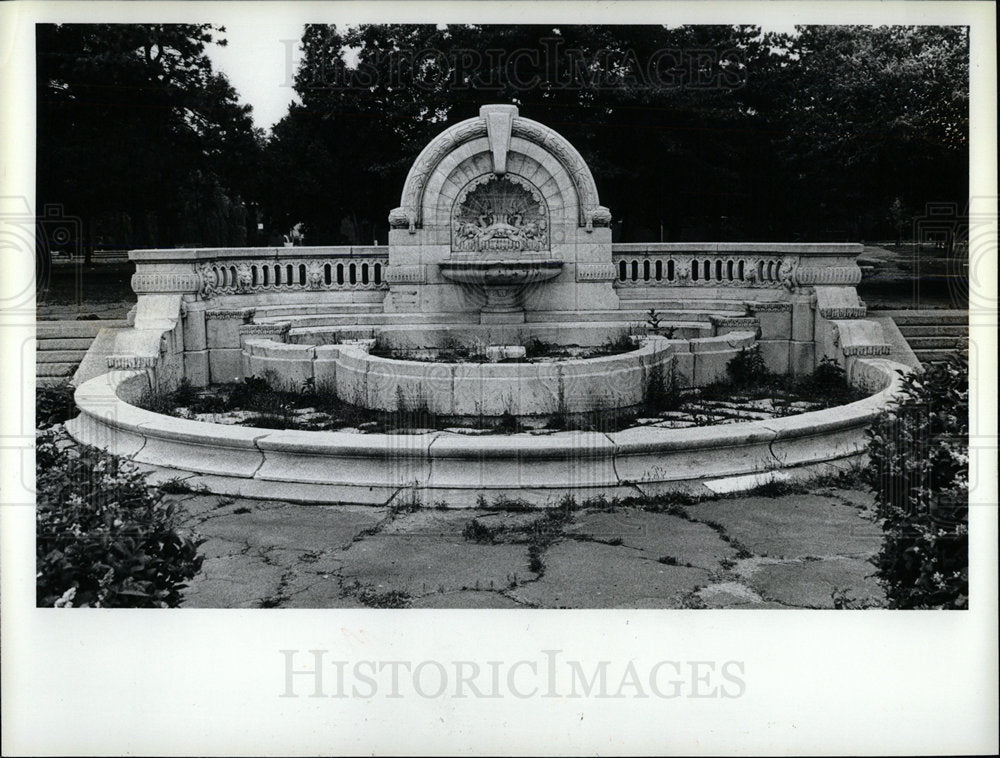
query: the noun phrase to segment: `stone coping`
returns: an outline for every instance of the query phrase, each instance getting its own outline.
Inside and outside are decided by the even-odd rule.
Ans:
[[[165,248],[136,249],[128,252],[129,260],[137,262],[164,262],[207,261],[223,259],[256,259],[279,260],[287,258],[320,257],[348,258],[355,257],[388,257],[390,249],[389,245],[369,246],[238,247],[226,248]],[[611,255],[646,253],[704,254],[709,253],[728,254],[739,253],[789,255],[834,255],[857,256],[864,250],[860,243],[717,242],[650,242],[646,243],[611,243]]]
[[[472,505],[480,492],[488,495],[531,493],[550,499],[568,492],[586,496],[597,493],[630,494],[676,488],[725,477],[848,462],[865,454],[865,429],[898,391],[905,366],[886,359],[858,358],[868,375],[876,374],[882,387],[875,394],[847,405],[783,418],[716,426],[678,429],[636,428],[609,434],[570,431],[537,436],[528,434],[467,436],[443,431],[406,435],[254,429],[172,418],[141,409],[122,398],[137,398],[148,381],[144,371],[115,371],[92,379],[77,388],[75,400],[82,413],[66,425],[73,438],[164,471],[161,475],[196,476],[197,482],[214,492],[266,498],[281,490],[283,499],[323,503],[385,503],[406,489],[453,499],[455,505]]]
[[[656,253],[697,254],[714,253],[723,254],[740,253],[788,255],[843,255],[858,256],[863,250],[861,243],[800,243],[778,242],[650,242],[646,243],[612,243],[612,255],[644,253]]]
[[[193,248],[139,249],[128,251],[129,260],[139,263],[160,262],[196,262],[229,259],[277,260],[316,257],[322,258],[389,257],[389,246],[304,246],[280,247]]]

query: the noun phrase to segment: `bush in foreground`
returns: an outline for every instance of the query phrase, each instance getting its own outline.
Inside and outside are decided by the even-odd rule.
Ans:
[[[956,354],[945,363],[931,364],[924,371],[911,373],[904,378],[902,393],[897,402],[887,410],[869,432],[869,484],[874,491],[885,535],[879,558],[879,575],[892,608],[933,608],[960,609],[968,607],[968,361]]]
[[[75,389],[68,381],[60,384],[48,386],[40,386],[36,388],[35,404],[36,418],[36,428],[47,428],[64,422],[77,415],[78,411],[75,404],[74,397]]]
[[[37,431],[36,586],[36,602],[39,607],[176,607],[181,599],[181,591],[200,568],[202,557],[197,554],[198,543],[177,535],[173,505],[160,503],[160,498],[131,463],[90,447],[72,445],[61,428]]]

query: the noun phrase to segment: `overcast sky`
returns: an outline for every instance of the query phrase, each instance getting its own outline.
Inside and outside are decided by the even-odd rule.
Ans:
[[[226,24],[227,46],[209,45],[206,50],[215,68],[225,73],[239,94],[240,100],[253,106],[255,126],[268,129],[285,115],[290,102],[297,99],[290,82],[299,56],[298,49],[303,30],[303,23],[283,22],[279,19],[270,24]],[[289,65],[289,54],[293,59]]]

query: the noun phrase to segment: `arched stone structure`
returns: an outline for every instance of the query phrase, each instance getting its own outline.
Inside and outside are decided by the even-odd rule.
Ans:
[[[400,207],[390,213],[390,223],[393,228],[407,228],[413,230],[435,222],[435,217],[427,218],[425,211],[430,203],[433,207],[435,194],[441,192],[441,181],[449,176],[456,162],[474,156],[485,156],[489,161],[488,170],[500,175],[508,172],[517,173],[521,166],[508,162],[513,155],[528,155],[543,162],[550,177],[567,177],[572,183],[580,226],[607,226],[610,222],[610,212],[600,204],[595,182],[589,168],[577,150],[560,134],[541,123],[518,116],[518,107],[510,105],[486,105],[481,108],[479,117],[465,120],[447,129],[431,141],[418,156],[411,167],[403,188]],[[557,162],[559,167],[550,164],[546,156]]]
[[[405,182],[400,207],[390,213],[389,265],[386,277],[391,289],[385,305],[388,312],[420,312],[459,322],[490,320],[481,310],[488,296],[461,277],[461,283],[448,277],[441,264],[462,260],[481,266],[494,262],[514,262],[522,266],[544,258],[549,271],[559,268],[556,278],[534,279],[519,293],[519,315],[508,314],[499,321],[522,320],[544,302],[544,311],[617,310],[619,301],[614,292],[609,210],[601,205],[592,173],[577,150],[557,132],[537,122],[520,117],[514,105],[486,105],[479,116],[454,125],[432,140],[416,159]],[[478,199],[476,213],[463,205],[476,187],[488,187]]]

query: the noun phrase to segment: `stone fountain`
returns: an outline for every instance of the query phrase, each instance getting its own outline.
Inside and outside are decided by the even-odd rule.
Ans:
[[[900,365],[889,358],[891,341],[857,296],[859,245],[778,243],[611,243],[610,211],[600,204],[591,170],[575,148],[554,130],[520,115],[513,105],[486,105],[477,116],[454,124],[430,141],[407,173],[399,207],[390,212],[389,246],[136,250],[132,285],[139,298],[127,330],[95,343],[88,367],[103,362],[108,373],[76,377],[81,415],[66,425],[74,437],[217,492],[318,502],[388,503],[410,491],[472,505],[483,491],[551,503],[564,493],[630,495],[699,484],[737,489],[776,475],[850,463],[865,454],[865,428],[898,390]],[[145,392],[174,390],[183,379],[197,387],[261,376],[290,388],[321,388],[348,403],[379,412],[422,407],[445,418],[586,414],[639,405],[655,377],[671,376],[680,387],[701,387],[726,377],[726,364],[741,350],[755,345],[772,373],[806,375],[826,355],[838,360],[854,384],[874,394],[850,405],[794,416],[708,428],[645,427],[606,434],[589,431],[472,436],[441,428],[410,434],[364,434],[237,427],[173,418],[135,406]],[[600,347],[642,329],[650,309],[666,328],[637,339],[634,349],[547,362],[462,362],[416,359],[417,354],[441,355],[457,342],[473,341],[502,356],[535,341],[557,346]],[[369,352],[376,340],[392,344],[388,355]]]

